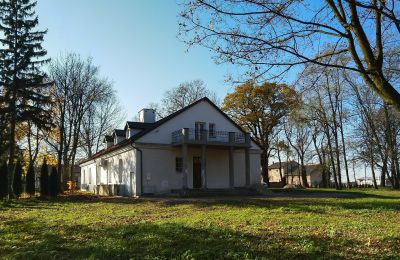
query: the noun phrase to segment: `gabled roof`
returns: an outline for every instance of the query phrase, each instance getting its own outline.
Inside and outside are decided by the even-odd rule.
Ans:
[[[132,129],[147,129],[153,127],[154,123],[137,122],[133,121],[127,121],[127,122],[124,128],[125,132],[127,129],[127,128]]]
[[[220,113],[230,122],[234,125],[241,131],[244,133],[246,133],[242,128],[227,115],[217,106],[209,99],[205,97],[189,105],[159,120],[154,123],[146,123],[148,127],[136,134],[132,136],[128,139],[126,139],[106,149],[104,149],[93,155],[92,157],[79,162],[81,164],[88,161],[95,159],[110,152],[132,143],[139,139],[141,137],[145,135],[163,124],[172,119],[196,105],[204,101],[208,103],[216,109]],[[116,129],[115,133],[118,131],[122,131],[122,136],[125,136],[125,131]],[[258,143],[252,138],[250,139],[258,145]],[[130,122],[133,123],[141,123],[139,122]]]

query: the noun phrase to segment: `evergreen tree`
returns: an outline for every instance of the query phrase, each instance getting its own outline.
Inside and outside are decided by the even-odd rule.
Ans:
[[[7,194],[7,184],[8,170],[6,161],[3,161],[3,162],[0,167],[0,199],[4,198]]]
[[[40,182],[40,190],[41,196],[48,196],[49,194],[49,176],[48,167],[46,159],[44,159],[41,169]]]
[[[17,161],[14,177],[13,187],[14,193],[17,198],[21,195],[22,191],[22,174],[23,170],[22,168],[21,161],[19,160]]]
[[[60,188],[59,182],[59,178],[57,170],[57,167],[53,166],[52,169],[50,177],[50,194],[52,197],[56,197],[59,193],[59,186]]]
[[[28,168],[28,169],[26,177],[26,191],[30,196],[34,196],[35,194],[35,173],[34,168],[32,164],[30,164]]]
[[[0,106],[5,113],[8,127],[8,165],[10,177],[8,183],[8,198],[13,197],[13,184],[16,161],[16,126],[18,122],[31,121],[39,127],[48,127],[49,118],[52,118],[48,114],[48,107],[49,97],[45,93],[49,83],[45,83],[45,75],[41,72],[40,68],[47,60],[43,58],[47,53],[42,47],[43,38],[47,31],[39,31],[35,29],[38,24],[38,20],[34,10],[37,2],[30,0],[2,0],[0,3],[0,29],[2,33],[0,40],[0,65],[1,69],[0,74],[1,97]]]

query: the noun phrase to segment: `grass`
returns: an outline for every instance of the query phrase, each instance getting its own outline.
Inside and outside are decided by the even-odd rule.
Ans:
[[[303,191],[289,191],[275,190],[267,197],[179,199],[167,198],[140,199],[126,198],[99,198],[92,196],[64,196],[54,200],[25,199],[0,206],[0,258],[13,259],[44,259],[109,258],[160,259],[170,258],[189,259],[213,259],[217,258],[246,259],[264,258],[283,259],[343,258],[366,259],[377,258],[400,259],[400,192],[387,190],[363,190],[340,192],[329,190],[310,189]]]

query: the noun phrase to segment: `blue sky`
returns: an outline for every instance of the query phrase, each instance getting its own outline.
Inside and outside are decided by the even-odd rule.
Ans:
[[[61,53],[70,52],[75,52],[85,56],[93,56],[94,63],[101,67],[101,74],[113,80],[120,101],[127,113],[129,120],[141,109],[149,103],[159,101],[162,97],[163,92],[186,80],[201,79],[221,98],[233,90],[233,86],[225,81],[227,74],[235,74],[236,68],[225,65],[216,65],[211,58],[213,54],[202,47],[194,47],[187,52],[187,46],[177,39],[178,27],[177,17],[181,8],[175,0],[120,0],[116,1],[102,0],[38,0],[36,11],[39,17],[40,28],[47,28],[48,32],[45,38],[44,46],[48,52],[49,57],[54,57]]]

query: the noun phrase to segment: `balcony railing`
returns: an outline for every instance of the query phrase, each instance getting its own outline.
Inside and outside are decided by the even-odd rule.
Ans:
[[[240,145],[249,145],[250,140],[248,135],[246,138],[246,134],[238,132],[218,131],[197,130],[190,128],[183,128],[172,133],[172,144],[188,143],[199,144],[207,143],[211,144]]]

